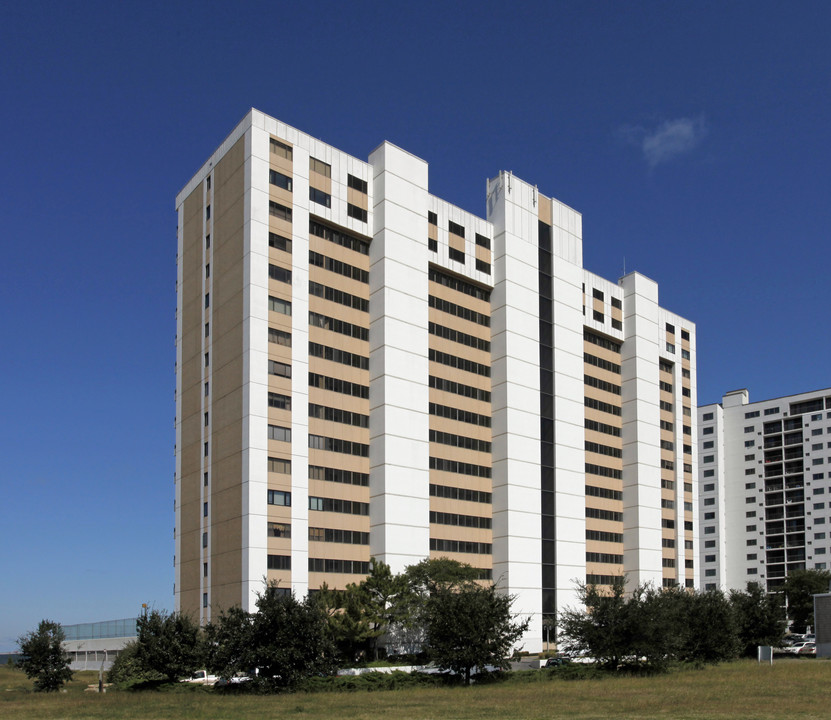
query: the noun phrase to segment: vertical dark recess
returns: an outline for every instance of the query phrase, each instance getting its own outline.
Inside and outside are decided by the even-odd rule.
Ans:
[[[540,450],[541,530],[541,577],[543,626],[553,626],[556,609],[556,569],[554,467],[554,445],[553,360],[551,227],[540,220],[539,227],[538,268],[539,284],[539,324],[540,400],[541,445]]]

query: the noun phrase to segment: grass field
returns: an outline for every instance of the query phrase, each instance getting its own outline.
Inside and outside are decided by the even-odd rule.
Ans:
[[[235,720],[247,718],[320,718],[390,720],[398,718],[517,718],[675,719],[742,718],[827,718],[831,716],[831,661],[807,659],[778,660],[773,667],[743,661],[697,670],[684,670],[657,677],[610,677],[597,680],[559,680],[540,672],[517,673],[509,682],[468,688],[424,688],[384,692],[319,693],[272,696],[222,696],[201,688],[186,692],[143,692],[111,691],[103,695],[84,692],[87,683],[97,682],[97,673],[77,673],[64,694],[37,694],[30,691],[31,684],[21,672],[0,667],[0,718],[56,719],[61,718],[203,718]]]

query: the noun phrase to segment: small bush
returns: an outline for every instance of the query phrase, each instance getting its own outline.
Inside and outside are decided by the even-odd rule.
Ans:
[[[445,683],[444,677],[440,674],[414,673],[407,673],[400,671],[394,671],[389,673],[372,672],[351,676],[330,676],[309,678],[300,686],[300,690],[310,692],[386,691],[419,686],[438,686]]]
[[[138,656],[138,645],[136,641],[129,641],[119,653],[107,674],[107,682],[124,686],[133,686],[140,683],[155,682],[163,680],[164,676],[157,672],[145,668]]]

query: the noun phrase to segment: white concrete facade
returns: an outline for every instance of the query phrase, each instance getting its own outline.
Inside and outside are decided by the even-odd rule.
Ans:
[[[429,515],[428,374],[427,313],[427,163],[388,143],[384,143],[372,153],[375,231],[370,249],[370,530],[373,556],[389,565],[395,574],[429,556],[429,528],[422,520]]]

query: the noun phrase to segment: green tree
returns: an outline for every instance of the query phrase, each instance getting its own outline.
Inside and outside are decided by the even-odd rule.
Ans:
[[[137,624],[137,640],[136,659],[144,671],[158,673],[170,682],[174,682],[204,664],[204,648],[202,644],[198,625],[187,615],[180,613],[167,614],[163,611],[154,610],[139,617]]]
[[[221,612],[218,617],[204,627],[206,653],[206,667],[220,677],[229,678],[238,672],[250,672],[255,666],[250,658],[253,639],[253,615],[245,611],[238,605]]]
[[[72,678],[72,672],[69,668],[69,658],[62,646],[65,636],[61,624],[43,619],[35,630],[21,636],[17,641],[22,657],[17,663],[17,667],[24,671],[27,677],[34,680],[34,691],[56,691]]]
[[[677,593],[678,611],[675,616],[675,628],[682,639],[677,654],[677,659],[688,662],[713,664],[735,658],[739,652],[739,641],[737,629],[734,619],[734,610],[727,596],[721,590],[711,590],[703,592],[687,592],[679,589]]]
[[[388,565],[371,557],[370,564],[370,573],[357,587],[349,586],[349,592],[357,594],[351,598],[355,604],[362,606],[364,618],[368,625],[368,638],[370,646],[376,658],[378,657],[378,641],[394,623],[406,622],[408,618],[408,604],[407,600],[408,586],[406,577],[402,575],[394,575]]]
[[[741,654],[755,657],[759,645],[780,646],[787,627],[787,622],[781,596],[777,594],[769,594],[758,582],[748,582],[746,591],[731,590],[730,595]]]
[[[578,595],[585,607],[561,612],[561,626],[566,646],[585,652],[610,669],[633,664],[647,670],[662,671],[673,661],[713,663],[736,657],[738,646],[737,632],[733,622],[733,609],[727,598],[720,591],[691,592],[679,587],[658,589],[650,585],[637,586],[629,597],[625,597],[625,579],[621,577],[616,579],[608,591],[592,586],[578,585]]]
[[[478,579],[480,570],[469,565],[447,558],[427,558],[414,565],[407,567],[404,574],[411,593],[417,596],[425,597],[438,588],[464,585]]]
[[[118,653],[107,674],[107,681],[111,683],[122,683],[148,681],[163,680],[163,675],[146,669],[138,657],[138,644],[135,639],[127,643]]]
[[[269,587],[256,599],[257,612],[250,614],[237,607],[222,613],[216,623],[211,623],[206,631],[211,669],[228,678],[237,672],[255,672],[251,685],[253,689],[270,692],[293,690],[303,679],[320,674],[329,674],[334,668],[334,646],[328,631],[325,613],[316,601],[308,599],[299,602],[292,594],[278,593],[276,587]]]
[[[508,657],[514,644],[522,637],[529,625],[529,619],[520,620],[511,611],[514,598],[508,595],[499,594],[493,586],[484,587],[471,583],[461,587],[437,586],[425,603],[426,635],[426,649],[428,656],[440,669],[452,671],[464,678],[465,684],[469,684],[472,670],[485,671],[487,665],[508,669]]]
[[[338,664],[355,664],[368,652],[370,641],[375,635],[365,608],[364,597],[358,584],[349,584],[345,590],[332,590],[324,583],[313,597],[314,602],[323,613],[326,619],[329,637],[334,642]]]
[[[617,576],[608,591],[602,591],[597,585],[577,583],[577,594],[583,608],[568,608],[560,613],[560,627],[564,647],[569,650],[588,654],[603,665],[617,667],[625,657],[637,652],[633,635],[638,619],[632,616],[635,605],[628,603],[625,597],[625,576]]]
[[[619,636],[624,647],[618,649],[619,663],[634,665],[653,671],[664,671],[670,662],[678,656],[687,641],[683,621],[680,617],[686,609],[688,594],[678,587],[659,589],[650,584],[638,586],[626,602],[624,611],[625,629]],[[614,667],[615,660],[610,660],[609,664]],[[626,642],[630,643],[629,647],[624,646]]]
[[[815,628],[813,605],[813,595],[828,592],[831,579],[831,571],[811,569],[795,571],[788,574],[781,589],[787,601],[787,610],[791,623],[791,629],[795,632],[804,633],[808,626]]]

